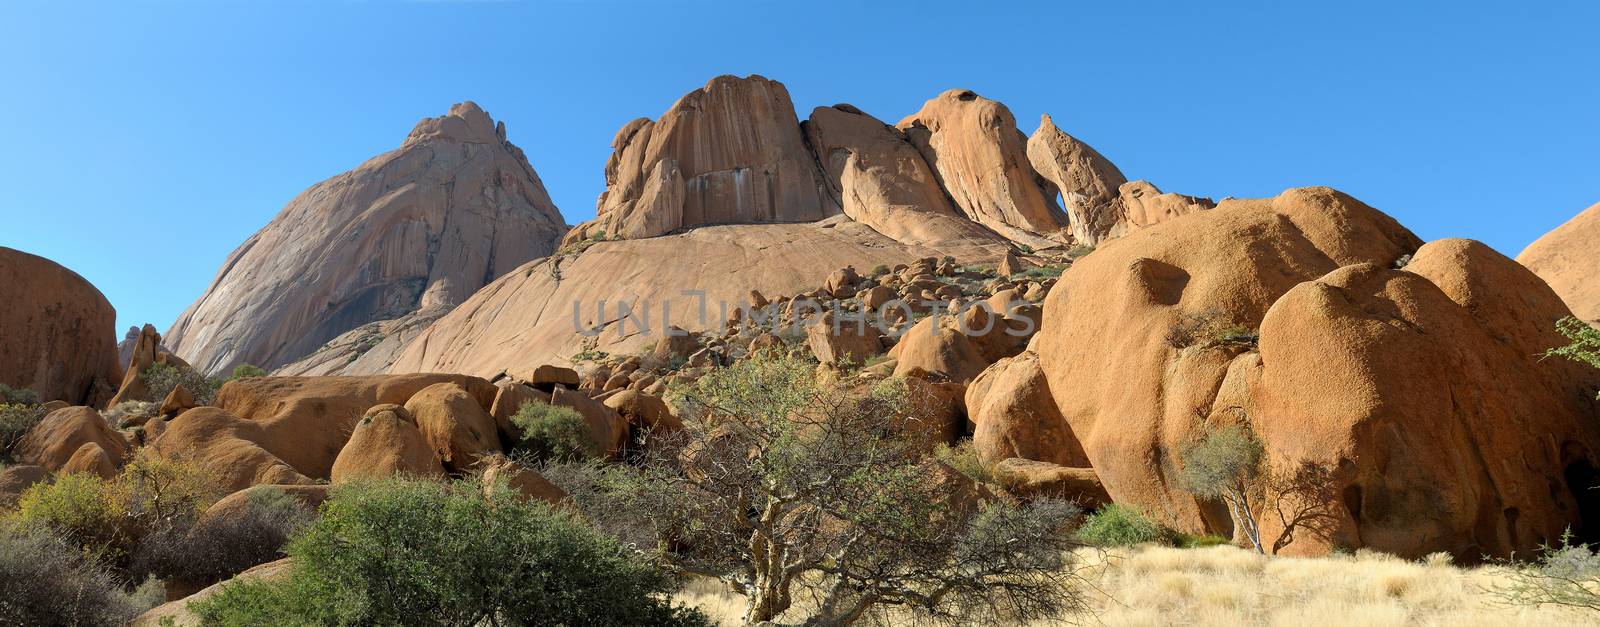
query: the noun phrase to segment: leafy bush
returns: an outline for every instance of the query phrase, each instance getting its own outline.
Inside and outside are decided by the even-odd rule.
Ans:
[[[139,536],[176,525],[186,525],[222,496],[222,491],[209,474],[196,464],[162,457],[141,449],[110,485],[112,494],[128,523],[133,525]]]
[[[17,405],[35,405],[39,403],[39,399],[36,393],[29,389],[23,388],[13,388],[4,384],[0,384],[0,404]]]
[[[10,460],[13,450],[26,434],[43,419],[44,413],[38,405],[6,404],[0,404],[0,461]]]
[[[1134,508],[1113,503],[1104,506],[1088,516],[1077,532],[1078,539],[1090,544],[1105,547],[1131,546],[1146,543],[1170,544],[1175,536],[1170,530],[1146,517]]]
[[[208,625],[299,624],[586,625],[705,624],[704,616],[661,600],[672,588],[670,580],[645,562],[633,559],[613,540],[596,533],[572,515],[501,492],[486,495],[477,483],[438,483],[398,479],[341,485],[324,507],[325,516],[291,544],[288,553],[295,559],[287,581],[230,584],[214,597],[190,605]]]
[[[152,400],[159,402],[172,392],[177,386],[181,385],[190,392],[196,402],[203,405],[212,404],[216,392],[220,384],[191,369],[167,364],[153,364],[142,371],[141,375],[149,391]]]
[[[108,482],[95,475],[82,473],[60,475],[52,482],[43,482],[32,485],[21,495],[12,522],[27,528],[46,532],[76,547],[73,553],[110,561],[120,559],[131,546],[131,539],[123,522],[125,511],[117,501]]]
[[[869,276],[873,277],[877,277],[891,273],[891,270],[888,265],[880,264],[871,269]]]
[[[124,626],[147,607],[121,592],[114,577],[65,541],[52,535],[42,528],[0,525],[0,625],[51,625]]]
[[[209,476],[194,465],[160,458],[141,451],[114,480],[107,481],[93,474],[79,473],[59,475],[52,483],[38,483],[27,489],[19,499],[13,522],[29,527],[44,529],[78,547],[80,553],[94,557],[111,566],[125,567],[133,555],[138,540],[174,526],[187,526],[214,500],[217,491]]]
[[[1086,256],[1094,251],[1095,247],[1091,245],[1077,245],[1067,251],[1067,255],[1073,259],[1077,259]]]
[[[132,570],[137,574],[146,573],[166,579],[173,578],[204,585],[223,580],[254,566],[278,559],[291,538],[314,521],[316,512],[275,486],[250,490],[247,506],[241,515],[212,516],[189,524],[174,524],[152,534],[140,542]]]
[[[1236,424],[1209,428],[1201,439],[1185,446],[1180,450],[1181,468],[1178,475],[1179,482],[1187,491],[1202,498],[1219,499],[1226,503],[1236,526],[1240,527],[1258,552],[1263,552],[1253,504],[1259,497],[1260,487],[1255,480],[1261,475],[1264,445],[1245,425]]]
[[[978,459],[971,440],[963,440],[954,447],[941,443],[937,445],[933,452],[935,458],[977,482],[987,484],[992,484],[996,482],[994,476]]]
[[[1557,322],[1557,331],[1570,341],[1568,345],[1551,349],[1546,352],[1544,356],[1559,356],[1600,369],[1600,330],[1574,317],[1567,317]]]
[[[511,422],[521,431],[524,450],[537,461],[570,461],[596,456],[599,451],[589,434],[586,419],[576,410],[535,400],[524,403],[512,417]]]
[[[241,364],[233,369],[229,380],[233,380],[246,378],[263,377],[268,374],[264,369],[250,364]]]

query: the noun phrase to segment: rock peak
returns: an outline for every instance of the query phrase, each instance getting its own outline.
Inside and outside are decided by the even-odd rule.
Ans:
[[[425,118],[417,123],[406,140],[407,144],[435,139],[472,143],[488,143],[505,141],[505,126],[503,122],[497,124],[489,114],[473,101],[468,100],[452,105],[446,114],[439,117]]]

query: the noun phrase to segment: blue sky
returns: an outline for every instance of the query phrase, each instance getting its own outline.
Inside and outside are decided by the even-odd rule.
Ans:
[[[1009,104],[1026,133],[1046,111],[1066,130],[1091,143],[1134,178],[1147,178],[1165,190],[1214,197],[1272,195],[1289,186],[1334,185],[1397,217],[1426,239],[1455,236],[1481,239],[1509,256],[1600,197],[1600,3],[1339,2],[1048,2],[684,2],[615,0],[595,2],[7,2],[0,6],[0,68],[0,244],[52,258],[93,281],[117,307],[121,326],[150,321],[163,330],[204,290],[226,255],[304,188],[398,145],[418,118],[442,114],[454,101],[473,99],[509,127],[570,223],[592,217],[611,137],[628,119],[655,115],[714,75],[759,73],[786,83],[803,118],[813,107],[847,101],[892,124],[944,89],[964,87]]]

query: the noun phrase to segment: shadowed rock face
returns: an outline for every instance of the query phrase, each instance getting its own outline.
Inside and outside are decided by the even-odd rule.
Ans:
[[[1554,230],[1543,236],[1530,245],[1517,257],[1517,261],[1526,266],[1547,282],[1572,310],[1575,315],[1593,324],[1600,323],[1600,281],[1595,280],[1600,271],[1600,250],[1595,243],[1600,240],[1600,203],[1597,203]]]
[[[13,387],[33,389],[42,400],[64,400],[74,404],[97,404],[109,398],[122,376],[117,359],[114,309],[100,292],[79,275],[47,259],[0,246],[0,329],[0,382]]]
[[[522,151],[505,140],[505,131],[474,103],[455,104],[445,116],[421,121],[400,148],[372,159],[353,170],[313,186],[291,201],[271,222],[231,254],[206,292],[183,314],[165,336],[171,349],[200,370],[216,375],[244,362],[272,369],[304,357],[344,332],[373,322],[403,318],[420,310],[447,309],[463,301],[486,283],[529,260],[550,254],[566,227]]]

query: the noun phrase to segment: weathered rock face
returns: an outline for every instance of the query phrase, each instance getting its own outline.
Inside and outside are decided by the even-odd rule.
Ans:
[[[503,452],[496,423],[484,405],[465,389],[453,383],[438,383],[419,391],[406,402],[405,410],[415,418],[416,425],[436,456],[449,469],[456,472],[464,472],[480,458],[490,454]]]
[[[396,358],[403,347],[435,321],[447,314],[453,307],[438,305],[425,307],[395,319],[378,321],[362,325],[348,331],[331,340],[312,353],[272,371],[276,376],[330,376],[361,375],[383,372]]]
[[[628,239],[659,236],[683,227],[727,223],[815,221],[840,212],[824,186],[814,159],[806,148],[789,94],[781,83],[754,75],[744,78],[721,76],[682,97],[656,121],[641,119],[626,124],[613,140],[614,153],[605,167],[607,188],[598,202],[596,221],[573,233],[575,237],[587,237],[602,232]]]
[[[400,405],[384,404],[369,409],[355,427],[349,439],[336,458],[331,470],[331,481],[336,484],[362,478],[386,478],[398,475],[442,477],[445,473],[440,461],[409,411]]]
[[[657,344],[670,324],[695,332],[722,327],[733,310],[749,301],[750,289],[773,294],[793,294],[814,289],[834,270],[846,264],[865,269],[950,253],[965,264],[995,259],[1006,247],[997,240],[984,246],[953,246],[937,249],[903,245],[842,216],[818,223],[710,226],[664,237],[596,243],[578,256],[536,261],[494,282],[422,333],[406,347],[390,372],[460,372],[489,377],[497,373],[563,362],[588,347],[614,354],[631,353]],[[591,346],[575,331],[596,326],[604,328]],[[634,318],[622,321],[618,307],[622,303],[648,306],[634,309]],[[650,333],[639,333],[639,324],[647,319]]]
[[[1442,549],[1463,557],[1528,551],[1555,540],[1569,527],[1586,539],[1600,526],[1600,500],[1593,491],[1600,440],[1593,392],[1600,379],[1582,365],[1538,358],[1539,349],[1562,342],[1553,325],[1568,310],[1535,275],[1476,241],[1442,240],[1423,246],[1403,272],[1369,264],[1345,266],[1315,281],[1299,285],[1274,304],[1262,324],[1260,385],[1255,386],[1256,428],[1269,449],[1290,460],[1310,460],[1338,467],[1339,519],[1329,535],[1334,546],[1372,546],[1410,557]]]
[[[937,175],[940,184],[967,217],[1013,239],[1037,241],[1035,234],[1050,234],[1065,226],[1064,216],[1045,193],[1027,155],[1027,140],[1017,128],[1014,117],[1002,103],[984,98],[969,90],[949,90],[928,101],[920,111],[902,120],[897,126],[919,150]]]
[[[115,393],[106,403],[107,409],[128,401],[162,402],[166,399],[153,397],[144,377],[145,370],[155,365],[163,365],[186,370],[191,370],[192,366],[168,352],[162,350],[161,338],[152,325],[146,324],[128,351],[129,355],[122,381]]]
[[[259,377],[235,380],[224,385],[217,395],[216,406],[254,426],[250,432],[240,435],[308,477],[323,479],[330,476],[333,464],[346,444],[356,424],[369,409],[382,404],[404,404],[420,391],[436,383],[450,383],[467,390],[482,409],[490,407],[496,392],[494,386],[481,378],[444,374],[414,374],[353,377]],[[157,442],[162,443],[170,433],[206,407],[185,412]]]
[[[1125,234],[1129,229],[1150,226],[1183,215],[1212,208],[1216,205],[1209,199],[1163,192],[1147,181],[1141,180],[1123,184],[1119,189],[1116,203],[1123,225],[1120,230],[1114,230],[1112,235]]]
[[[126,367],[134,355],[135,351],[139,349],[147,334],[154,332],[154,327],[148,324],[143,326],[130,326],[124,335],[123,339],[117,344],[118,358],[118,364]],[[159,336],[153,350],[158,353],[171,353],[170,349],[159,343]]]
[[[1226,201],[1211,211],[1177,218],[1105,245],[1067,271],[1047,298],[1043,326],[1033,346],[1061,417],[1113,500],[1137,506],[1182,529],[1231,533],[1226,511],[1183,492],[1178,484],[1179,451],[1211,425],[1246,423],[1258,434],[1274,467],[1287,473],[1312,463],[1330,469],[1331,478],[1316,502],[1320,525],[1291,534],[1263,510],[1263,536],[1269,548],[1297,554],[1365,546],[1412,557],[1442,549],[1470,559],[1531,549],[1571,525],[1582,533],[1600,511],[1590,491],[1600,444],[1595,372],[1536,356],[1559,341],[1552,326],[1566,309],[1535,277],[1480,244],[1451,239],[1426,246],[1387,216],[1331,189],[1289,189],[1275,199]],[[1404,270],[1391,269],[1398,258],[1416,253]],[[1015,448],[1018,457],[1044,457],[1046,453]]]
[[[1002,359],[984,371],[966,390],[965,402],[970,419],[974,426],[973,445],[981,463],[993,465],[1009,458],[1019,458],[1069,467],[1088,467],[1089,462],[1072,431],[1060,414],[1036,355],[1026,351],[1018,356]]]
[[[0,316],[0,384],[34,390],[42,400],[63,400],[73,404],[100,404],[110,397],[122,375],[117,358],[114,309],[102,294],[79,275],[47,259],[0,246]]]
[[[550,254],[566,227],[522,151],[505,140],[504,125],[496,125],[483,110],[470,102],[453,106],[447,115],[421,121],[400,148],[306,190],[231,255],[205,293],[176,322],[165,338],[176,353],[206,373],[219,374],[243,362],[273,369],[303,357],[347,331],[372,322],[402,318],[416,310],[457,305],[488,282],[531,259]]]
[[[1043,115],[1039,127],[1027,141],[1027,155],[1032,165],[1055,189],[1046,191],[1047,197],[1060,193],[1073,238],[1082,244],[1095,245],[1109,236],[1118,235],[1125,229],[1117,201],[1119,187],[1128,181],[1117,167],[1088,145],[1069,135],[1057,127],[1049,115]]]
[[[1554,230],[1541,237],[1519,254],[1516,260],[1530,269],[1546,282],[1565,302],[1578,317],[1592,323],[1600,323],[1600,252],[1595,244],[1600,241],[1600,203],[1597,203]]]
[[[816,108],[803,126],[810,146],[820,162],[830,189],[847,216],[897,241],[908,244],[931,245],[953,240],[989,240],[993,235],[957,211],[941,187],[937,177],[918,150],[909,143],[903,132],[849,105]]]
[[[70,461],[81,456],[80,464],[103,454],[114,470],[127,453],[128,443],[121,434],[111,429],[109,424],[91,407],[76,406],[59,409],[49,413],[19,441],[14,452],[18,461],[56,471],[68,467]]]
[[[263,447],[260,443],[288,440],[280,435],[276,437],[260,422],[246,420],[224,410],[213,407],[201,407],[185,412],[181,419],[175,420],[150,441],[149,448],[154,454],[167,458],[195,463],[222,488],[235,491],[262,484],[313,484],[314,480],[297,471],[289,464]]]

